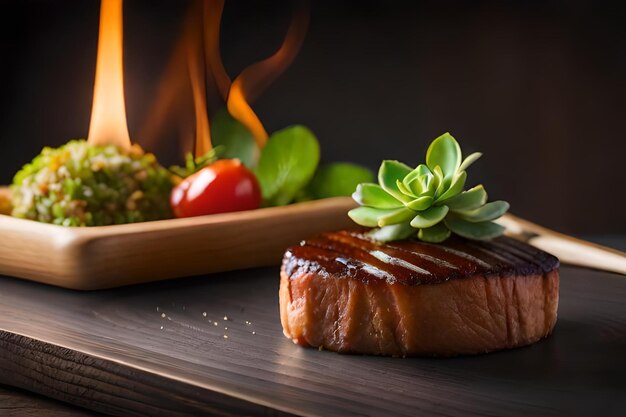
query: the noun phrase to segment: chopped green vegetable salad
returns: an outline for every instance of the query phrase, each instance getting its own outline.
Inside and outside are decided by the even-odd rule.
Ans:
[[[74,140],[56,149],[44,148],[41,153],[15,175],[12,187],[12,216],[65,226],[97,226],[139,222],[171,218],[169,196],[173,185],[171,173],[159,165],[153,154],[147,154],[136,144],[127,153],[112,145],[102,147],[89,145],[85,140]]]

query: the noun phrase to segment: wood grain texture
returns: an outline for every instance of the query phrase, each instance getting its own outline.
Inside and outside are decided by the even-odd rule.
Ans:
[[[0,386],[0,416],[5,417],[97,417],[103,415],[93,412],[75,407],[38,395],[28,392],[4,386]]]
[[[68,228],[0,215],[0,274],[18,277],[67,288],[83,290],[102,289],[179,277],[192,276],[230,270],[279,264],[285,248],[308,236],[327,230],[339,229],[354,226],[346,213],[355,203],[348,197],[321,200],[242,212],[132,224],[87,228]]]
[[[626,408],[626,360],[626,280],[619,276],[562,267],[559,320],[552,336],[530,347],[479,356],[449,359],[389,358],[344,355],[298,347],[282,335],[278,314],[278,268],[265,268],[89,293],[74,292],[8,278],[0,279],[0,381],[101,412],[117,415],[199,415],[217,412],[256,415],[276,412],[310,416],[342,415],[449,416],[603,415],[620,417]]]

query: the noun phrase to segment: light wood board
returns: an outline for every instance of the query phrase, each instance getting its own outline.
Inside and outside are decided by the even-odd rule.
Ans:
[[[76,292],[8,278],[0,279],[0,383],[10,384],[100,412],[122,416],[261,415],[295,414],[309,416],[472,416],[585,415],[622,416],[626,407],[626,360],[626,280],[622,276],[562,267],[561,296],[558,322],[553,336],[530,347],[479,356],[448,359],[410,359],[349,356],[298,347],[282,335],[278,312],[278,268],[254,269],[104,291]]]
[[[0,273],[67,288],[83,290],[102,289],[179,277],[279,264],[285,248],[322,231],[354,227],[346,212],[356,204],[349,197],[319,200],[277,207],[191,218],[89,228],[68,228],[0,215]]]

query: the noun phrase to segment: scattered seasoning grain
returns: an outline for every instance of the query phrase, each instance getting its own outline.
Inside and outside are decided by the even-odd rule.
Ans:
[[[251,334],[256,335],[256,332],[254,331],[251,332],[253,333]]]
[[[246,320],[245,323],[247,325],[251,325],[252,323],[250,321]]]
[[[160,329],[163,330],[164,328],[164,326],[160,326]]]
[[[165,313],[161,313],[161,317],[164,318],[166,317],[166,314]]]
[[[228,327],[224,327],[224,330],[228,330]]]
[[[207,317],[207,313],[205,312],[202,313],[203,317]]]
[[[160,310],[160,309],[157,305],[156,310],[158,313]]]
[[[216,322],[212,323],[215,325],[213,326],[218,326],[218,323]]]
[[[226,321],[228,320],[228,317],[226,316],[224,316],[223,320]]]
[[[223,335],[224,340],[225,339],[228,339],[228,335]]]

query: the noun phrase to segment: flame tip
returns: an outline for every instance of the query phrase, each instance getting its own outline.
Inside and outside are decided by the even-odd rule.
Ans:
[[[130,149],[131,142],[127,124],[124,95],[123,76],[123,0],[102,0],[101,5],[97,60],[92,111],[87,142],[93,145],[102,145],[113,144],[123,149]]]

